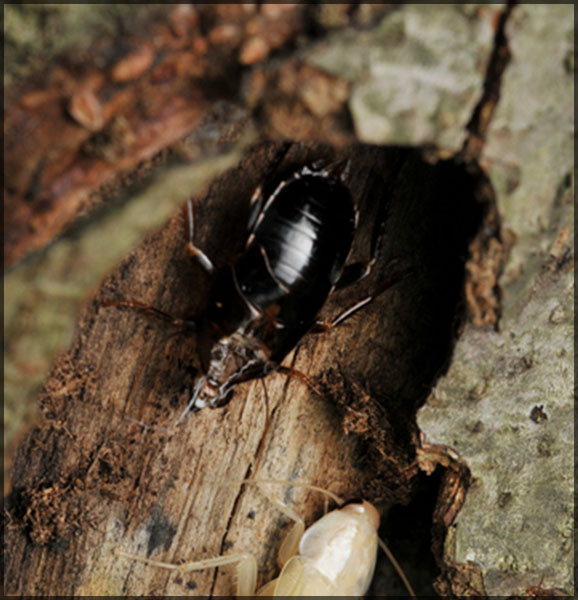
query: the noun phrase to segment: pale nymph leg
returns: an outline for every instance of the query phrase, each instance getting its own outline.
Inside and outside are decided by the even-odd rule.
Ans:
[[[117,550],[116,554],[148,565],[171,570],[175,570],[183,574],[193,571],[223,566],[238,563],[238,571],[236,596],[249,596],[254,594],[256,589],[257,569],[256,561],[253,555],[247,553],[230,555],[177,564],[159,561],[147,558]]]

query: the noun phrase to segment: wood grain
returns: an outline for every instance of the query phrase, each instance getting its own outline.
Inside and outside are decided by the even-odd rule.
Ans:
[[[393,504],[405,504],[411,496],[416,444],[415,411],[449,357],[457,325],[463,313],[461,299],[467,243],[476,231],[478,214],[464,198],[470,180],[456,177],[453,164],[428,165],[413,151],[355,147],[346,152],[352,164],[348,183],[363,215],[352,254],[366,257],[375,218],[387,211],[385,241],[373,274],[361,283],[331,296],[322,314],[332,316],[377,288],[392,270],[392,258],[412,266],[413,274],[384,292],[369,307],[342,325],[322,335],[308,335],[285,361],[315,380],[324,393],[320,398],[300,381],[277,374],[238,386],[228,407],[191,414],[178,428],[168,431],[188,399],[198,369],[194,338],[134,312],[101,306],[103,298],[133,297],[177,315],[200,314],[210,281],[185,252],[185,216],[178,212],[162,230],[150,237],[110,275],[82,313],[75,342],[56,364],[41,395],[42,422],[23,442],[14,462],[13,490],[7,502],[6,591],[19,595],[230,595],[234,589],[233,567],[196,572],[183,576],[116,556],[117,549],[171,562],[205,558],[247,550],[257,557],[260,584],[276,575],[275,555],[289,524],[256,488],[238,484],[245,477],[288,479],[321,485],[345,498],[366,497],[385,511]],[[250,150],[238,166],[213,183],[205,196],[196,198],[196,242],[219,266],[231,262],[242,245],[251,192],[282,156],[282,166],[336,158],[334,152],[321,146],[293,144],[285,154],[279,144],[261,143]],[[309,522],[323,513],[324,498],[297,488],[285,490],[272,485],[269,493],[288,503]],[[265,387],[270,408],[266,427]]]

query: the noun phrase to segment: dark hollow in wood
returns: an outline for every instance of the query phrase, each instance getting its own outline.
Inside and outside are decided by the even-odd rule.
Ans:
[[[255,487],[238,485],[247,476],[303,481],[325,487],[345,498],[366,497],[383,510],[410,502],[417,479],[415,411],[447,364],[464,313],[463,288],[469,241],[477,234],[486,207],[475,198],[475,180],[451,160],[428,165],[414,150],[350,147],[351,172],[348,184],[362,211],[353,257],[367,256],[374,218],[385,218],[386,237],[373,274],[363,282],[333,295],[322,311],[329,318],[380,286],[395,258],[412,266],[413,272],[346,323],[322,335],[308,335],[284,363],[305,372],[325,390],[321,399],[300,382],[277,374],[238,387],[228,407],[193,414],[171,434],[161,428],[171,426],[188,399],[198,369],[194,335],[185,336],[163,323],[131,311],[102,307],[103,298],[133,297],[176,315],[195,315],[202,311],[210,281],[186,253],[184,214],[176,214],[166,227],[150,237],[111,274],[83,311],[73,346],[55,365],[41,397],[42,423],[25,440],[14,459],[13,490],[6,503],[6,591],[20,595],[230,595],[233,591],[233,567],[180,575],[115,556],[116,548],[170,562],[207,558],[227,552],[250,551],[256,555],[261,584],[276,575],[276,553],[289,524]],[[280,146],[264,142],[251,149],[238,166],[214,182],[205,197],[196,198],[196,242],[219,266],[233,260],[243,243],[251,193],[269,171]],[[324,498],[298,488],[282,489],[271,485],[270,493],[286,502],[310,522],[323,513]],[[280,167],[337,158],[332,150],[318,146],[292,144]],[[264,382],[270,402],[269,426],[265,431]],[[395,553],[397,540],[388,540]],[[431,593],[426,583],[420,592]]]

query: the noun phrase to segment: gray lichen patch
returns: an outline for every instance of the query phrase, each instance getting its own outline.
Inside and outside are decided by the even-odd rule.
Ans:
[[[571,272],[553,274],[548,272],[537,279],[534,294],[515,321],[504,320],[502,333],[468,329],[458,344],[450,372],[437,386],[428,403],[419,413],[419,425],[429,442],[448,445],[457,451],[470,469],[475,482],[457,519],[454,542],[456,554],[450,558],[456,563],[475,562],[484,567],[486,590],[492,594],[508,594],[516,591],[502,585],[502,575],[509,573],[519,574],[517,586],[529,585],[544,575],[552,584],[568,586],[571,580],[573,505],[572,487],[573,423],[572,354],[573,318],[569,315],[563,323],[553,324],[543,306],[552,291],[562,303],[572,303],[573,288]],[[532,417],[539,405],[548,418],[538,422]]]
[[[573,168],[574,124],[573,70],[566,59],[573,53],[573,8],[569,5],[520,5],[513,11],[506,29],[512,54],[512,59],[503,81],[500,101],[489,130],[483,156],[489,163],[490,176],[499,196],[500,210],[507,227],[513,230],[518,238],[505,274],[505,282],[514,282],[530,260],[547,250],[552,240],[542,234],[562,218],[561,213],[571,208],[572,199],[570,191]]]
[[[335,75],[347,78],[354,84],[350,101],[350,107],[358,140],[369,143],[421,145],[428,142],[457,152],[465,137],[465,127],[481,95],[486,69],[492,49],[495,23],[503,5],[411,5],[404,5],[384,18],[378,27],[366,32],[347,31],[334,37],[330,43],[322,46],[307,58],[311,63]]]
[[[573,396],[574,276],[572,149],[573,125],[573,74],[568,70],[566,57],[572,48],[573,10],[569,5],[519,5],[507,26],[513,61],[504,75],[501,100],[489,132],[485,153],[504,227],[510,229],[517,241],[506,264],[501,283],[504,292],[503,315],[498,332],[467,326],[456,346],[451,367],[418,414],[418,424],[428,443],[451,446],[471,471],[473,483],[446,543],[444,561],[450,565],[477,564],[481,569],[487,595],[525,595],[532,585],[573,591],[573,479],[574,431]],[[510,176],[517,169],[515,185]]]

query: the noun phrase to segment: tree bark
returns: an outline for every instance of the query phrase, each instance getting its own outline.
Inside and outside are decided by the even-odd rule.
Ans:
[[[276,553],[289,524],[256,487],[239,484],[246,476],[314,483],[347,498],[363,497],[377,504],[383,519],[382,531],[420,595],[443,595],[556,594],[570,582],[569,394],[568,355],[573,254],[571,214],[571,110],[565,94],[571,86],[567,7],[384,5],[208,5],[198,10],[178,5],[143,29],[94,45],[95,65],[69,59],[55,66],[35,89],[29,81],[9,87],[7,260],[12,267],[11,295],[21,300],[19,310],[8,309],[9,338],[24,348],[15,367],[24,375],[34,369],[34,344],[25,343],[38,300],[25,285],[50,288],[50,273],[68,271],[59,254],[68,243],[78,269],[108,274],[97,290],[85,292],[101,274],[75,294],[86,300],[72,344],[55,363],[41,390],[41,419],[23,440],[14,459],[12,485],[5,506],[5,591],[20,595],[229,595],[234,592],[233,566],[180,575],[117,556],[117,549],[171,563],[246,551],[258,557],[259,585],[277,575]],[[103,305],[103,300],[130,296],[178,316],[202,315],[211,281],[185,251],[186,223],[179,209],[112,271],[109,246],[135,234],[133,228],[110,213],[108,230],[92,223],[77,235],[87,246],[76,257],[72,225],[86,211],[106,203],[107,192],[126,178],[143,184],[142,174],[161,163],[192,161],[192,169],[217,168],[202,156],[230,148],[248,129],[278,141],[257,142],[207,189],[181,179],[154,189],[153,203],[132,213],[135,222],[169,197],[181,201],[194,194],[197,244],[220,266],[234,263],[245,241],[250,196],[257,185],[287,168],[345,157],[351,162],[347,182],[361,213],[351,260],[367,257],[377,222],[386,233],[370,278],[330,296],[320,315],[329,319],[382,287],[396,269],[410,267],[411,273],[342,325],[322,335],[307,334],[284,362],[309,375],[318,391],[278,373],[237,387],[229,406],[192,415],[174,428],[199,373],[196,336],[139,313]],[[309,523],[323,513],[324,501],[318,494],[270,485],[266,492],[285,501]],[[381,560],[371,594],[404,593]],[[45,250],[34,270],[19,260],[67,231],[69,235]],[[534,40],[543,37],[553,64],[533,72],[542,57]],[[532,541],[525,523],[539,515]],[[12,385],[13,397],[24,398],[23,386]],[[70,312],[63,299],[58,312]]]

